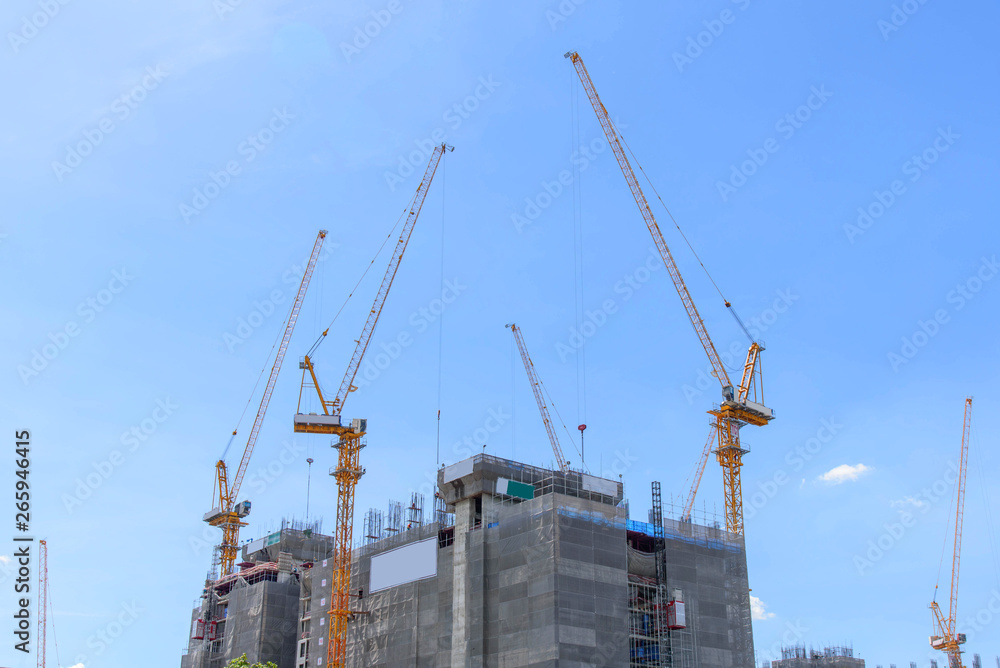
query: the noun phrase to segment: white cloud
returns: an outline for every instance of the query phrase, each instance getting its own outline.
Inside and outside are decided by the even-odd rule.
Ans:
[[[927,508],[929,504],[926,502],[911,496],[908,496],[898,500],[890,500],[890,506],[894,508],[901,508],[912,507],[921,510]]]
[[[5,564],[5,565],[11,562],[12,558],[4,555],[0,555],[0,564]]]
[[[751,605],[752,619],[756,621],[766,620],[775,617],[775,613],[766,611],[766,605],[758,597],[751,595],[750,600]]]
[[[836,467],[819,476],[819,480],[832,484],[843,484],[841,483],[857,480],[860,476],[874,470],[870,467],[860,463],[854,466],[845,464]]]
[[[70,668],[85,668],[83,663],[79,663],[69,667]]]

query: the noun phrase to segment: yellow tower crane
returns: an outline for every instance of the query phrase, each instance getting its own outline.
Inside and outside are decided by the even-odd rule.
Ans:
[[[505,326],[510,328],[516,342],[541,415],[560,471],[569,471],[569,464],[565,458],[547,406],[543,394],[543,386],[534,366],[526,347],[521,330],[516,324],[512,323]]]
[[[247,524],[242,520],[249,514],[251,505],[249,501],[235,503],[246,471],[294,328],[327,231],[320,230],[317,237],[299,288],[289,314],[268,380],[236,474],[230,482],[225,458],[226,454],[236,435],[235,429],[222,456],[216,463],[216,481],[212,500],[217,505],[203,517],[204,521],[213,526],[220,527],[224,533],[219,549],[221,562],[220,577],[232,574],[239,545],[239,529]]]
[[[315,370],[312,357],[330,329],[325,330],[300,363],[303,373],[298,412],[294,417],[294,432],[337,435],[338,439],[333,445],[338,451],[338,464],[329,472],[337,480],[338,494],[331,601],[329,613],[327,668],[341,668],[346,665],[346,640],[347,624],[351,614],[349,602],[350,592],[355,490],[358,481],[365,472],[359,461],[360,450],[366,445],[364,438],[367,428],[367,419],[354,419],[350,426],[341,425],[341,414],[348,394],[357,389],[353,383],[373,333],[435,173],[444,151],[454,149],[444,143],[434,149],[422,180],[409,206],[409,211],[378,292],[336,396],[330,401],[324,397]],[[319,399],[323,414],[302,413],[302,389],[312,387]]]
[[[964,668],[961,658],[961,645],[966,642],[966,634],[957,632],[957,603],[965,495],[972,399],[970,396],[965,402],[959,471],[957,485],[957,494],[953,558],[950,597],[949,615],[946,620],[936,600],[937,588],[936,584],[934,599],[930,605],[933,614],[936,635],[932,635],[929,640],[932,648],[945,652],[948,656],[950,668]]]
[[[772,410],[763,405],[763,393],[759,357],[763,347],[754,341],[749,348],[740,387],[734,388],[668,247],[622,146],[623,142],[599,96],[582,59],[576,51],[564,54],[573,64],[644,219],[690,320],[711,363],[714,375],[722,386],[722,404],[707,412],[715,417],[718,438],[715,453],[723,471],[727,530],[740,535],[744,532],[742,496],[740,474],[743,455],[747,452],[740,444],[740,429],[747,424],[764,426],[774,417]]]

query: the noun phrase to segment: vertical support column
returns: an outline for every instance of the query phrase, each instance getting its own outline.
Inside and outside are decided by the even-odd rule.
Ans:
[[[472,528],[475,520],[475,498],[469,498],[456,502],[455,507],[455,526],[453,559],[452,643],[451,668],[464,668],[468,665],[469,653],[468,627],[467,622],[468,580],[469,532]]]

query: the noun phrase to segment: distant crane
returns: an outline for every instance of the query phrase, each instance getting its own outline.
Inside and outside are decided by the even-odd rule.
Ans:
[[[961,645],[966,642],[966,634],[957,632],[957,603],[966,483],[972,398],[965,399],[965,404],[959,470],[957,484],[957,496],[949,613],[946,620],[936,600],[937,588],[936,584],[934,600],[929,606],[934,615],[935,630],[936,634],[930,637],[930,647],[947,653],[950,668],[964,668],[961,658]]]
[[[514,322],[505,326],[510,329],[516,342],[543,421],[560,471],[569,471],[569,464],[565,459],[562,449],[543,395],[543,387],[526,347],[520,328]],[[586,426],[580,424],[581,437]]]
[[[357,389],[353,383],[371,338],[439,163],[445,151],[452,151],[453,147],[442,144],[434,149],[425,173],[409,206],[409,211],[378,292],[336,396],[331,402],[324,397],[314,367],[312,356],[329,331],[325,330],[299,364],[304,371],[298,409],[293,422],[295,432],[337,435],[338,464],[330,473],[337,480],[338,494],[331,602],[329,612],[327,668],[342,668],[346,665],[347,623],[352,613],[349,604],[350,592],[355,490],[358,481],[365,471],[359,464],[360,451],[366,444],[363,439],[367,430],[367,419],[354,419],[350,426],[341,425],[341,415],[346,397]],[[323,415],[302,412],[302,389],[312,387],[319,399]]]
[[[750,345],[740,386],[734,388],[668,247],[622,146],[623,142],[601,100],[578,52],[572,51],[565,54],[572,62],[613,151],[690,320],[711,363],[714,375],[722,386],[723,399],[720,406],[707,412],[716,418],[718,444],[714,452],[723,469],[727,530],[740,535],[744,533],[743,510],[740,471],[743,455],[749,452],[741,447],[739,430],[746,425],[764,426],[774,417],[772,410],[763,405],[763,392],[759,358],[763,347],[754,340]]]
[[[220,577],[232,574],[238,550],[240,527],[248,525],[242,520],[249,514],[251,506],[249,501],[235,503],[245,474],[295,325],[327,231],[320,229],[290,312],[282,338],[239,466],[233,480],[229,479],[225,456],[236,435],[235,429],[221,457],[216,464],[216,483],[212,499],[218,504],[202,518],[210,525],[220,527],[224,533],[219,549],[221,561]]]
[[[690,522],[694,503],[696,496],[704,471],[709,456],[713,450],[713,445],[717,442],[718,424],[713,422],[710,426],[709,435],[702,453],[698,462],[692,486],[687,497],[682,515],[682,521]]]
[[[37,668],[46,668],[47,625],[48,591],[49,587],[47,562],[48,558],[47,540],[39,540],[39,593],[37,605],[38,629],[38,645],[36,654]]]

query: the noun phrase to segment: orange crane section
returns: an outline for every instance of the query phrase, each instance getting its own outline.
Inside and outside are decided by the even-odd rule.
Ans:
[[[764,405],[758,354],[764,349],[756,341],[750,345],[739,390],[734,388],[652,212],[624,150],[618,132],[601,100],[578,52],[572,51],[565,54],[572,62],[613,151],[638,207],[671,278],[682,303],[712,366],[713,374],[719,381],[722,387],[723,400],[719,407],[707,412],[716,417],[718,441],[715,453],[723,470],[727,531],[742,535],[744,530],[740,473],[743,455],[748,451],[740,446],[740,429],[747,424],[758,426],[766,425],[774,416],[772,411]]]
[[[233,479],[229,480],[225,457],[229,444],[216,464],[216,489],[213,494],[217,506],[203,516],[208,525],[221,527],[223,534],[222,542],[219,548],[221,561],[220,577],[232,574],[238,550],[240,527],[248,525],[242,520],[249,514],[251,505],[248,500],[237,504],[236,500],[254,448],[294,328],[327,231],[320,229],[288,318],[265,389],[238,468]],[[235,430],[230,439],[231,444],[236,435]]]
[[[341,424],[341,415],[347,396],[357,389],[353,383],[374,331],[437,168],[445,150],[452,151],[453,147],[442,144],[434,149],[427,168],[414,196],[387,269],[339,389],[333,400],[325,399],[311,358],[330,330],[325,330],[300,363],[303,373],[298,409],[293,422],[294,432],[328,434],[339,436],[333,446],[338,450],[338,464],[329,472],[337,481],[338,493],[331,600],[329,611],[327,667],[342,668],[346,665],[347,626],[352,614],[350,606],[351,571],[355,494],[356,486],[365,471],[360,465],[360,451],[366,444],[367,419],[354,419],[350,426]],[[302,390],[311,386],[318,398],[324,414],[302,413]]]
[[[550,441],[556,460],[561,471],[569,471],[569,465],[565,458],[547,406],[545,402],[542,390],[542,384],[525,345],[520,328],[516,324],[512,323],[505,326],[510,328],[516,342],[530,383]]]
[[[937,586],[935,586],[935,598],[930,605],[933,614],[936,634],[930,637],[930,645],[935,649],[945,652],[949,659],[949,668],[964,668],[961,658],[961,645],[966,642],[966,634],[957,632],[957,605],[961,548],[964,516],[964,502],[965,498],[972,397],[965,400],[962,440],[958,480],[952,572],[948,619],[944,618],[943,614],[936,600]]]
[[[682,515],[682,521],[690,522],[694,503],[709,455],[713,452],[713,447],[717,441],[717,437],[718,427],[716,423],[711,423],[710,428],[709,435],[696,469],[692,486],[687,497]]]

